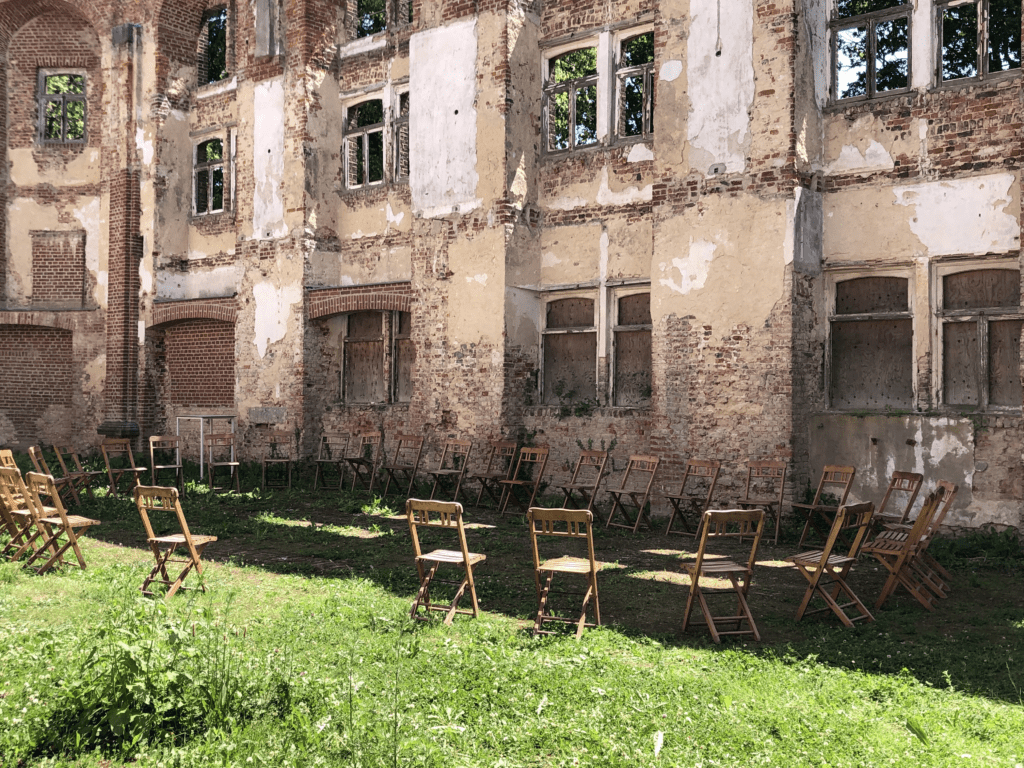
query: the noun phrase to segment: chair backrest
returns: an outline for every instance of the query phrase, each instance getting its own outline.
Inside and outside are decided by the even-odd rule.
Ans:
[[[517,445],[514,441],[491,441],[488,459],[484,474],[503,473],[506,479],[510,478],[514,470]]]
[[[13,451],[9,449],[0,449],[0,467],[17,468],[16,462],[14,458]]]
[[[71,446],[55,443],[52,448],[57,457],[60,466],[64,475],[79,474],[83,473],[84,469],[79,456],[75,449]]]
[[[177,489],[173,487],[147,486],[136,486],[134,490],[134,497],[137,509],[142,520],[148,539],[155,539],[156,535],[151,523],[150,514],[157,514],[166,515],[173,512],[176,517],[179,528],[190,550],[194,548],[187,522],[181,507]]]
[[[133,451],[130,438],[106,438],[101,443],[101,450],[108,468],[110,468],[112,460],[116,461],[120,459],[125,460],[130,468],[135,469],[135,465]]]
[[[746,510],[739,509],[721,510],[708,510],[703,513],[700,541],[697,554],[695,567],[698,574],[704,558],[707,543],[710,538],[738,538],[742,542],[743,538],[752,538],[751,546],[746,567],[748,574],[753,569],[764,527],[765,510],[758,508]]]
[[[550,449],[546,446],[539,447],[533,446],[524,446],[520,449],[516,467],[511,479],[520,481],[527,479],[527,475],[533,472],[532,479],[537,483],[542,476],[548,459]]]
[[[61,499],[54,480],[53,476],[35,472],[27,472],[25,478],[26,498],[35,505],[34,514],[41,515],[44,509],[56,511],[65,527],[69,526],[66,510]]]
[[[235,433],[211,433],[206,435],[204,439],[208,461],[218,461],[223,460],[225,456],[229,458],[231,457],[235,444]]]
[[[472,440],[462,440],[450,439],[445,442],[438,467],[438,471],[457,471],[463,474],[465,473],[472,447]]]
[[[419,459],[422,453],[424,438],[419,436],[404,434],[397,434],[395,437],[396,441],[395,450],[393,456],[392,465],[418,465]]]
[[[378,432],[360,433],[357,443],[357,457],[363,459],[376,461],[378,456],[381,443],[381,434]]]
[[[160,464],[166,466],[180,466],[180,440],[178,436],[158,435],[149,436],[149,442],[150,460],[152,467]],[[173,462],[170,460],[173,455]]]
[[[347,454],[350,438],[349,434],[341,433],[323,433],[320,442],[317,459],[319,461],[339,461],[344,459]]]
[[[570,480],[570,485],[583,484],[585,476],[589,474],[592,478],[594,490],[596,489],[605,473],[605,468],[608,458],[608,451],[582,450],[576,464]]]
[[[294,433],[286,429],[284,430],[271,430],[265,434],[263,443],[264,451],[264,458],[269,459],[275,459],[290,460],[292,457],[292,448]]]
[[[591,571],[595,573],[597,569],[594,551],[592,530],[593,514],[587,510],[574,510],[559,508],[546,508],[532,507],[528,510],[527,523],[529,528],[535,569],[539,568],[541,562],[538,545],[538,537],[552,537],[585,540]]]
[[[942,480],[937,483],[935,491],[939,496],[939,506],[931,529],[928,533],[929,536],[940,528],[958,492],[958,486],[951,482]]]
[[[620,486],[620,491],[631,491],[649,494],[660,460],[657,456],[631,455],[628,462],[627,467]]]
[[[33,445],[29,447],[28,452],[36,471],[41,474],[52,475],[44,456],[41,447]]]
[[[425,500],[411,498],[406,501],[406,513],[416,558],[422,555],[417,528],[422,527],[455,530],[458,535],[464,563],[469,563],[469,555],[463,522],[463,506],[457,502]]]
[[[813,502],[814,506],[821,504],[821,495],[827,491],[835,491],[839,499],[838,506],[844,505],[850,490],[856,470],[851,466],[827,465],[823,469]]]
[[[852,534],[851,544],[846,556],[853,559],[858,557],[875,511],[874,504],[869,501],[861,504],[840,506],[837,512],[825,544],[822,550],[818,569],[823,569],[841,536]]]
[[[882,500],[877,509],[876,516],[880,518],[889,517],[895,519],[898,513],[900,524],[906,521],[923,482],[923,474],[917,473],[894,471]],[[886,510],[891,498],[894,493],[905,494],[905,503],[901,509],[887,515]]]
[[[705,503],[710,503],[721,467],[721,462],[716,460],[707,460],[689,459],[686,463],[679,494],[705,498]]]
[[[17,530],[11,513],[25,509],[30,502],[20,471],[15,467],[0,466],[0,513],[2,513],[3,520],[11,536],[16,536]]]
[[[767,498],[777,497],[777,503],[782,504],[784,498],[786,477],[788,469],[788,462],[775,460],[758,460],[748,462],[748,468],[745,494],[745,498],[753,498],[755,494],[764,494]]]

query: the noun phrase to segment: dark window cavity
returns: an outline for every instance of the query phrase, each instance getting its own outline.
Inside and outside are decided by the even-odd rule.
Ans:
[[[396,311],[391,312],[363,311],[347,315],[347,328],[343,342],[343,401],[352,403],[410,402],[412,390],[412,370],[415,357],[411,335],[411,313]]]
[[[597,48],[590,47],[570,51],[549,60],[545,88],[548,151],[569,150],[597,143],[597,86],[598,82],[597,61]]]
[[[839,409],[907,409],[913,407],[913,330],[908,297],[908,279],[899,277],[863,277],[837,282],[835,311],[830,322],[831,340],[830,389],[832,407]]]
[[[39,72],[39,134],[42,141],[50,143],[73,143],[84,142],[86,137],[86,109],[85,76],[81,74]]]
[[[836,4],[832,23],[833,87],[836,99],[868,98],[909,89],[910,83],[910,15],[913,9],[901,0],[844,0]]]
[[[395,171],[395,180],[407,180],[409,176],[409,93],[398,94],[398,113],[394,120]]]
[[[992,407],[1021,407],[1020,354],[1021,313],[1020,302],[1020,272],[1013,269],[981,269],[945,275],[942,282],[942,304],[943,402],[949,405],[982,410]]]
[[[228,77],[228,12],[226,7],[207,12],[204,17],[199,45],[198,68],[198,77],[200,85],[218,82]]]
[[[384,179],[384,113],[382,100],[375,99],[349,107],[346,112],[345,137],[346,149],[346,185],[350,188],[357,188],[368,185],[382,183]]]
[[[561,405],[596,399],[597,331],[595,324],[595,302],[593,298],[573,297],[549,301],[546,306],[546,320],[543,338],[543,403]]]
[[[654,89],[654,45],[653,32],[647,32],[622,41],[620,47],[617,74],[618,109],[617,122],[617,132],[620,137],[649,137],[653,131]]]

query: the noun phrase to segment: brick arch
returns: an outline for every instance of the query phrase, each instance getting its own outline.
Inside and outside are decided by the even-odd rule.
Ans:
[[[76,2],[67,2],[63,0],[4,0],[0,5],[0,53],[6,56],[11,39],[18,30],[34,18],[45,13],[56,11],[63,13],[86,22],[95,30],[100,24],[101,16],[88,0],[80,0]]]
[[[197,319],[206,319],[222,321],[234,325],[237,318],[237,308],[218,304],[199,302],[189,302],[179,304],[157,305],[154,309],[151,321],[147,325],[147,329],[175,322]]]
[[[156,14],[157,90],[162,93],[166,91],[177,69],[182,66],[196,66],[197,47],[204,14],[207,9],[218,4],[212,0],[161,0]],[[195,83],[189,83],[189,91]]]
[[[397,290],[389,290],[385,291],[362,288],[346,289],[333,289],[311,292],[308,298],[308,318],[312,320],[350,312],[372,310],[380,311],[393,310],[412,312],[413,295],[408,287],[404,290],[396,286]]]

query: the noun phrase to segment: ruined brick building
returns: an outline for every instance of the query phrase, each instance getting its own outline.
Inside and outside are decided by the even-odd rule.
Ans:
[[[282,424],[299,429],[307,452],[323,429],[400,431],[490,439],[526,435],[553,448],[555,474],[581,443],[611,444],[619,470],[630,452],[653,452],[667,461],[659,485],[674,489],[686,456],[723,459],[726,490],[750,458],[787,457],[797,494],[826,460],[858,466],[857,497],[875,499],[892,469],[914,469],[961,484],[953,525],[1021,524],[1021,137],[1020,0],[664,0],[5,0],[0,3],[3,172],[0,269],[0,445],[67,440],[86,448],[102,434],[145,435],[173,430],[177,414],[233,412],[249,451],[260,428]]]

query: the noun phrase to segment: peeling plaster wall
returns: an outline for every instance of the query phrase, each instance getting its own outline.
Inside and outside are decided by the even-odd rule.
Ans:
[[[282,185],[284,170],[284,143],[285,97],[283,76],[255,85],[253,113],[259,118],[253,120],[253,148],[255,187],[252,229],[255,238],[278,238],[286,236],[289,232],[284,220],[284,205]]]

